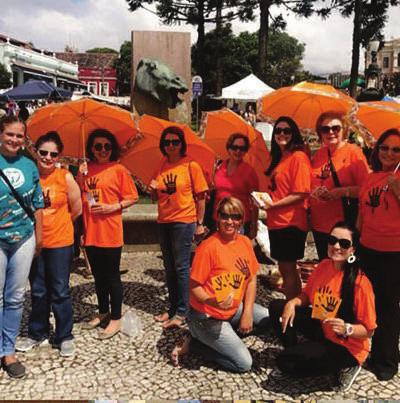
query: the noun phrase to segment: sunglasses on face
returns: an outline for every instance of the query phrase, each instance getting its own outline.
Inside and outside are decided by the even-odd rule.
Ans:
[[[164,147],[165,146],[169,147],[168,146],[172,145],[176,147],[177,146],[181,143],[181,140],[179,139],[175,139],[173,140],[163,140]]]
[[[45,150],[38,150],[39,155],[43,157],[47,157],[45,156],[50,155],[51,158],[55,158],[58,157],[59,153],[57,152],[52,152]]]
[[[219,215],[222,220],[227,220],[232,219],[234,221],[240,221],[242,219],[242,215],[240,214],[231,214],[220,212],[219,211]]]
[[[326,125],[327,126],[322,126],[320,129],[320,133],[324,134],[328,134],[332,131],[335,134],[339,133],[341,131],[342,127],[343,126],[337,125],[330,126]]]
[[[382,152],[387,153],[390,151],[391,151],[395,154],[399,154],[400,152],[400,147],[394,147],[390,148],[390,147],[384,144],[383,144],[379,146],[379,150]]]
[[[329,235],[327,241],[329,245],[333,246],[339,243],[340,248],[344,249],[348,249],[352,246],[352,242],[350,240],[346,239],[340,239],[332,235]]]
[[[233,145],[232,144],[229,148],[234,151],[236,151],[247,152],[247,147],[245,146]]]
[[[99,152],[103,150],[103,147],[105,151],[110,151],[112,149],[112,145],[109,143],[104,143],[106,144],[101,143],[97,143],[93,146],[95,150]]]
[[[285,128],[281,128],[277,127],[276,129],[275,127],[274,134],[276,135],[285,134],[283,135],[288,135],[292,134],[292,132],[291,128],[287,127]]]

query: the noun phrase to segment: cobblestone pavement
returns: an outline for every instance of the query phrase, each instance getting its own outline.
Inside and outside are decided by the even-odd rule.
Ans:
[[[398,375],[390,382],[377,382],[372,374],[363,369],[350,392],[343,394],[333,392],[326,377],[296,380],[284,376],[275,368],[274,359],[281,348],[271,333],[261,337],[251,336],[244,339],[254,358],[254,369],[248,374],[231,374],[218,370],[198,357],[188,355],[180,369],[169,364],[168,356],[174,344],[181,338],[185,331],[181,329],[163,332],[152,316],[164,310],[166,298],[163,270],[159,252],[124,253],[121,268],[128,271],[122,275],[124,287],[124,310],[135,308],[143,322],[144,333],[136,339],[120,334],[109,340],[101,341],[96,339],[96,330],[86,331],[80,329],[80,323],[92,317],[96,310],[93,280],[84,278],[80,273],[74,272],[71,277],[74,306],[74,330],[77,353],[73,359],[61,359],[58,350],[43,346],[24,354],[20,353],[19,358],[27,366],[28,374],[24,380],[12,380],[0,369],[0,399],[93,399],[98,398],[121,399],[176,399],[180,398],[215,399],[284,399],[288,400],[311,399],[328,399],[333,400],[369,398],[400,399]],[[265,304],[278,293],[268,291],[264,288],[266,268],[261,269],[258,303]],[[25,309],[21,333],[26,336],[27,310]],[[26,308],[31,304],[27,295]]]

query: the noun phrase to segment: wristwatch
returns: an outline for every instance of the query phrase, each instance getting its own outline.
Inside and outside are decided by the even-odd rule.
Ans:
[[[352,335],[354,331],[354,329],[352,325],[353,324],[347,323],[345,323],[345,330],[344,337],[346,337],[346,338]]]
[[[197,226],[203,226],[203,223],[199,221],[197,221]]]

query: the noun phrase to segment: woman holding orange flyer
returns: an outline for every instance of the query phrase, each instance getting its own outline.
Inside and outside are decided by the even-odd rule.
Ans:
[[[368,174],[369,168],[365,157],[360,147],[356,145],[347,143],[347,129],[343,119],[345,115],[341,112],[332,111],[321,114],[316,123],[316,130],[322,145],[312,158],[312,191],[310,199],[311,215],[311,225],[319,259],[326,259],[327,247],[327,240],[331,227],[337,222],[343,220],[354,226],[357,212],[351,212],[351,203],[357,203],[359,189]]]
[[[355,253],[358,242],[358,233],[344,222],[337,222],[328,235],[328,258],[321,262],[310,277],[304,290],[297,296],[289,301],[281,300],[273,300],[269,307],[273,327],[286,348],[278,357],[277,363],[280,370],[293,376],[313,376],[336,373],[338,377],[338,389],[343,392],[349,390],[368,355],[370,347],[370,339],[376,326],[374,295],[371,284],[361,269]],[[297,331],[302,332],[309,341],[297,344]]]
[[[252,358],[247,348],[237,333],[244,335],[248,334],[256,327],[267,327],[269,323],[269,314],[267,309],[255,303],[256,291],[256,276],[259,266],[249,239],[238,232],[243,222],[244,212],[243,204],[237,199],[230,197],[221,200],[218,206],[218,212],[217,231],[200,245],[196,251],[190,278],[190,302],[191,308],[187,318],[188,326],[192,337],[186,338],[181,346],[176,346],[172,353],[172,359],[176,365],[181,357],[190,350],[211,361],[215,362],[224,369],[233,372],[245,372],[250,370],[252,365]]]
[[[373,337],[371,355],[368,364],[379,380],[390,380],[397,374],[399,358],[400,310],[400,209],[400,131],[396,129],[389,129],[380,136],[371,155],[371,164],[373,172],[368,176],[360,191],[360,206],[359,225],[361,233],[361,242],[360,256],[363,267],[373,286],[376,297],[376,308],[378,327]]]

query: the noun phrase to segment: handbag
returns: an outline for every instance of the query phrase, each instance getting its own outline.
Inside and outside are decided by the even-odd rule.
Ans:
[[[343,212],[345,222],[352,227],[355,227],[358,215],[359,203],[358,198],[346,197],[341,197]],[[333,181],[336,187],[341,187],[341,185],[334,165],[332,160],[330,151],[328,148],[328,159]]]
[[[31,208],[25,204],[22,198],[15,189],[12,185],[7,177],[1,169],[0,170],[0,175],[6,184],[7,184],[11,191],[14,197],[26,213],[31,220],[35,223],[35,217],[33,212]]]

